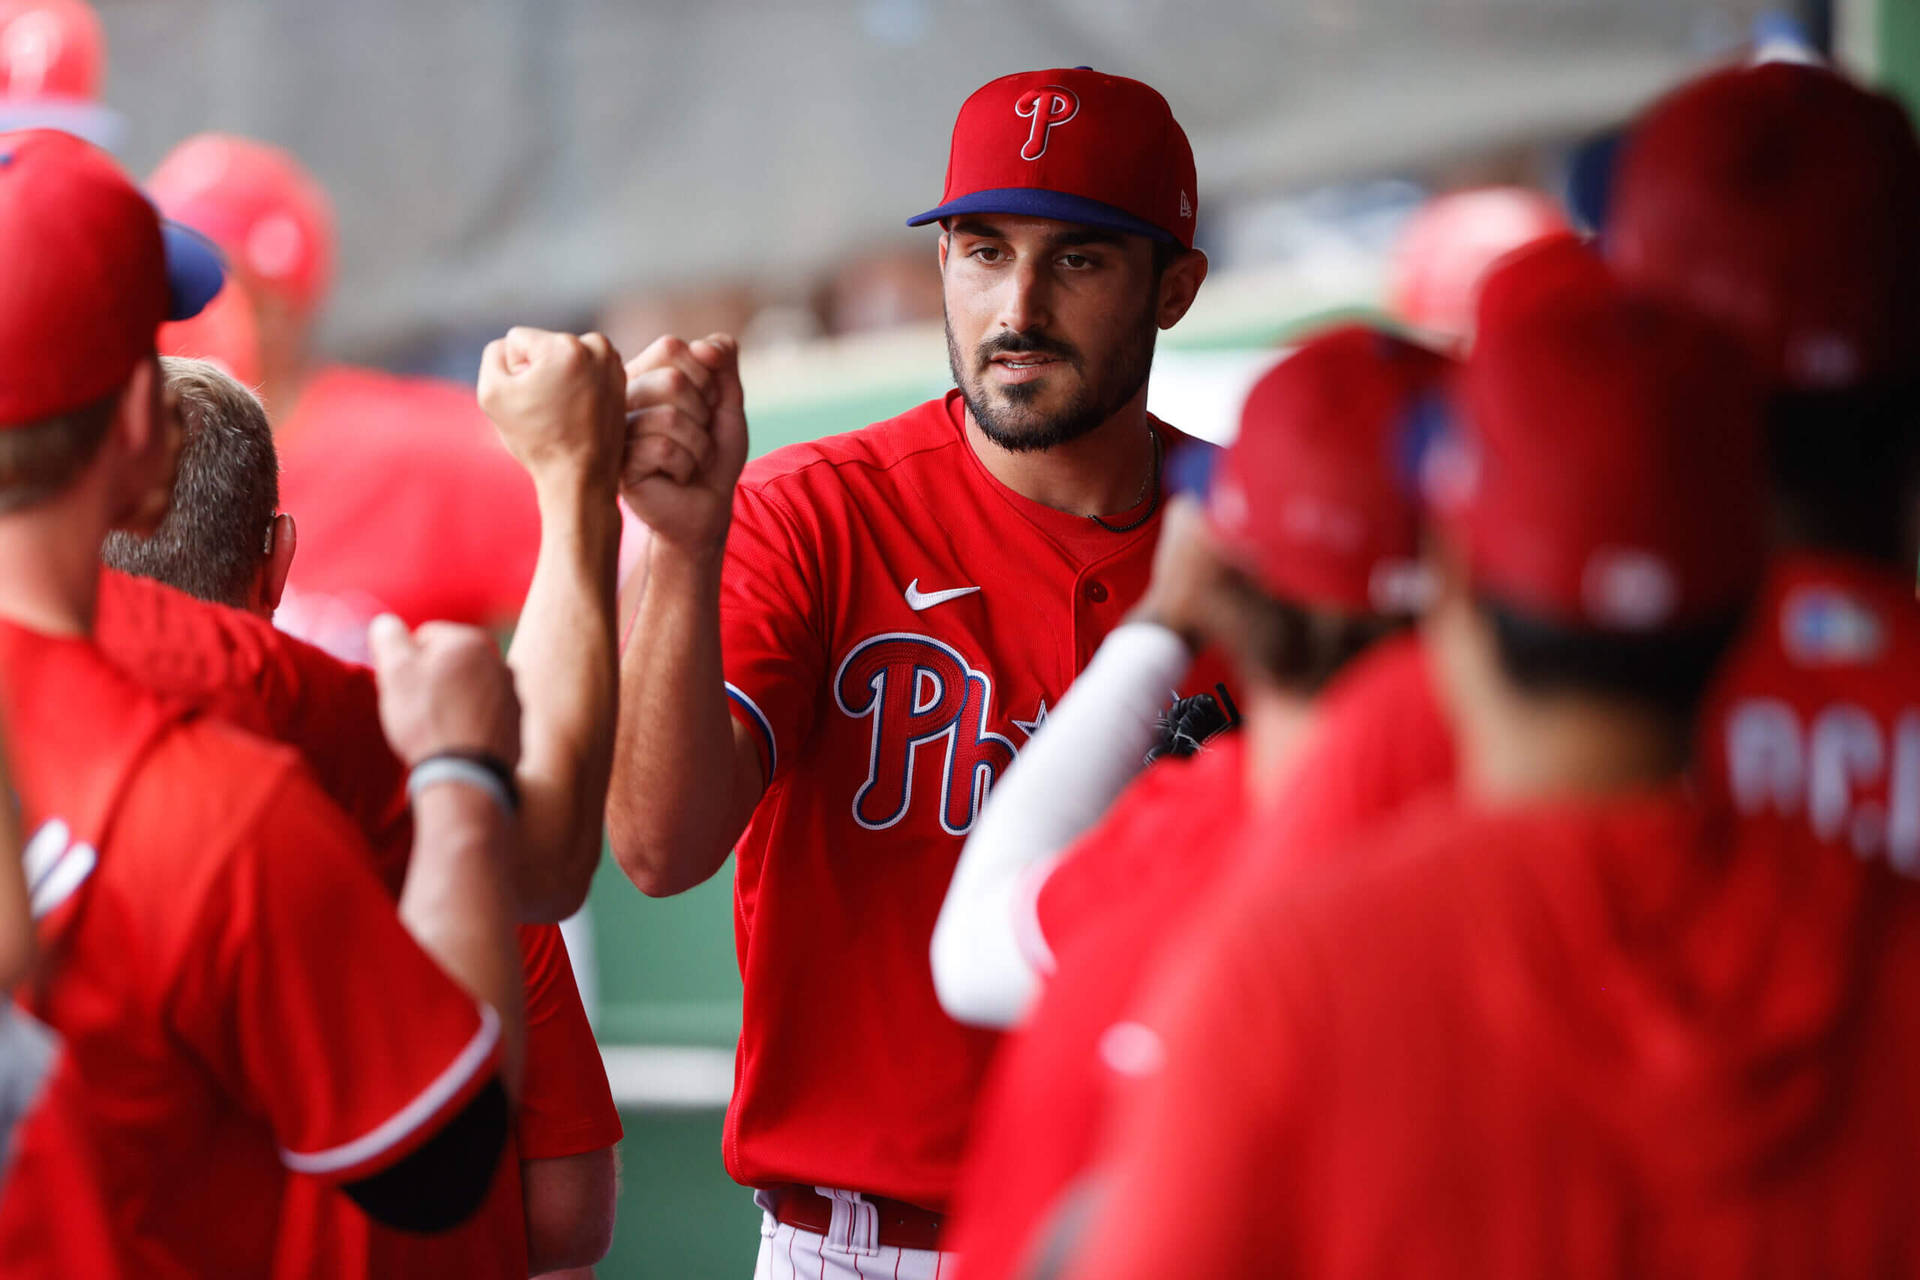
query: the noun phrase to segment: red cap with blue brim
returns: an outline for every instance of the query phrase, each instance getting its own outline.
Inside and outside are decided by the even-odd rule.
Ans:
[[[93,403],[122,387],[140,360],[154,356],[156,332],[164,321],[194,315],[219,292],[225,275],[220,256],[208,241],[187,229],[163,223],[154,208],[104,151],[73,135],[52,129],[0,134],[0,239],[9,249],[0,259],[0,429],[37,422]]]
[[[1080,67],[1019,73],[994,80],[967,98],[956,119],[942,204],[907,220],[915,226],[964,215],[997,214],[1040,217],[1113,230],[1193,247],[1198,201],[1192,148],[1164,98],[1145,83]]]

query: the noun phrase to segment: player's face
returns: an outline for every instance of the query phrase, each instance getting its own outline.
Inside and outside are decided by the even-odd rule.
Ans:
[[[1162,309],[1160,281],[1154,269],[1152,247],[1145,238],[1047,219],[1006,215],[978,215],[955,219],[941,241],[947,341],[953,375],[979,428],[998,445],[1018,451],[1046,450],[1096,429],[1140,393],[1146,383]]]

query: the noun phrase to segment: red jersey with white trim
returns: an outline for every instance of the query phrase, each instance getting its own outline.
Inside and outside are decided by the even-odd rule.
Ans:
[[[1417,806],[1333,872],[1218,900],[1197,943],[1157,992],[1148,1021],[1160,1034],[1164,1066],[1137,1088],[1109,1149],[1116,1178],[1071,1275],[1077,1280],[1243,1280],[1247,1277],[1757,1276],[1912,1274],[1920,1264],[1920,1106],[1920,886],[1784,829],[1761,831],[1697,809],[1677,790],[1608,806],[1568,804],[1493,815]]]
[[[434,379],[402,378],[368,369],[336,366],[319,371],[305,386],[286,421],[277,425],[281,505],[298,520],[300,549],[289,575],[281,625],[346,658],[364,659],[365,624],[384,608],[414,625],[434,618],[491,626],[516,618],[530,581],[539,545],[538,512],[530,479],[506,451],[475,402],[472,388]]]
[[[976,1090],[997,1037],[953,1023],[937,1004],[929,959],[930,936],[963,841],[992,783],[1145,587],[1160,520],[1146,505],[1109,523],[1147,516],[1138,528],[1120,533],[1024,499],[990,477],[966,439],[961,397],[957,392],[852,434],[777,451],[749,465],[737,491],[721,595],[722,648],[733,711],[759,744],[769,783],[737,850],[736,934],[745,987],[743,1028],[723,1145],[728,1172],[750,1186],[798,1183],[868,1192],[941,1210],[949,1195]],[[1156,423],[1169,449],[1180,436]]]
[[[1005,1280],[1024,1275],[1036,1232],[1093,1157],[1111,1092],[1103,1061],[1125,1062],[1137,1035],[1127,1016],[1144,976],[1152,971],[1230,858],[1245,817],[1240,735],[1227,733],[1190,760],[1163,760],[1134,781],[1045,881],[1038,897],[1052,975],[1026,1019],[1004,1042],[987,1077],[957,1187],[947,1245],[958,1254],[953,1280]]]
[[[0,1216],[0,1271],[8,1275],[168,1277],[263,1273],[270,1263],[281,1196],[290,1171],[349,1181],[386,1169],[421,1144],[497,1072],[498,1020],[449,979],[402,928],[355,830],[316,788],[294,754],[224,725],[187,716],[130,682],[84,640],[50,637],[0,622],[0,697],[17,746],[14,767],[30,841],[25,854],[42,963],[17,998],[62,1039],[61,1060],[21,1129]],[[341,939],[351,939],[356,963],[340,964]]]
[[[613,1147],[623,1135],[597,1046],[582,1005],[559,927],[541,924],[518,929],[523,970],[528,1048],[512,1135],[487,1198],[473,1217],[450,1231],[428,1234],[401,1231],[377,1224],[330,1182],[299,1176],[290,1181],[282,1214],[275,1275],[285,1277],[449,1276],[467,1280],[520,1280],[528,1274],[526,1210],[519,1162],[569,1157]]]
[[[397,898],[412,848],[405,765],[388,749],[380,723],[374,674],[285,634],[249,613],[203,602],[161,584],[109,570],[102,575],[95,637],[111,662],[139,683],[297,748],[331,798],[361,825],[385,889]],[[558,1158],[610,1147],[623,1132],[560,932],[554,925],[520,927],[527,1051],[512,1142],[501,1160]],[[290,1185],[281,1228],[278,1275],[489,1274],[525,1273],[525,1215],[518,1170],[503,1168],[481,1210],[455,1230],[424,1236],[381,1228],[327,1181],[296,1177]]]
[[[1865,858],[1884,859],[1903,874],[1920,877],[1920,614],[1911,574],[1838,557],[1799,554],[1785,557],[1774,568],[1747,632],[1721,674],[1702,720],[1699,760],[1706,785],[1749,820],[1787,822]]]

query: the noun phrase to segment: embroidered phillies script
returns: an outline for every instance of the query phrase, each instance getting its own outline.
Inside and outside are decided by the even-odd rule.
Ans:
[[[1030,161],[1037,160],[1045,154],[1052,129],[1073,120],[1079,113],[1080,104],[1078,96],[1068,89],[1054,84],[1021,94],[1015,104],[1016,115],[1031,120],[1029,135],[1020,152],[1021,158]]]

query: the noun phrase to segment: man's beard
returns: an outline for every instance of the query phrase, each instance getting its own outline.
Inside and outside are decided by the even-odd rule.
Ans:
[[[1067,342],[1038,333],[1005,332],[978,345],[970,374],[956,342],[950,318],[945,328],[951,371],[974,422],[993,444],[1013,452],[1040,452],[1060,446],[1095,430],[1135,397],[1148,380],[1158,329],[1149,315],[1123,348],[1114,355],[1109,375],[1097,384],[1084,378],[1078,393],[1054,415],[1037,419],[1024,410],[1046,390],[1043,382],[1018,383],[997,388],[1006,403],[998,408],[989,399],[985,367],[995,355],[1042,354],[1066,361],[1086,372],[1078,350]]]

